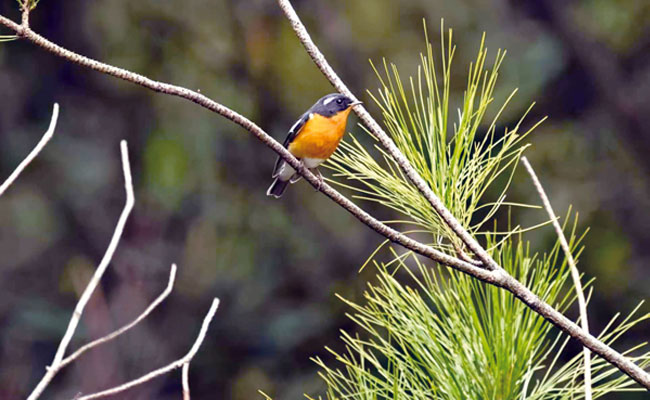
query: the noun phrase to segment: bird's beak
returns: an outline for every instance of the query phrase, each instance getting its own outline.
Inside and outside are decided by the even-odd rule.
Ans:
[[[364,102],[360,101],[357,100],[350,104],[350,106],[356,106],[354,105],[364,104],[362,103]]]

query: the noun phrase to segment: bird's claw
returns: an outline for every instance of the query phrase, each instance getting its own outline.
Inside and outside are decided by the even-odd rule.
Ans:
[[[319,169],[317,168],[314,170],[316,171],[316,175],[318,179],[318,184],[316,188],[316,191],[320,191],[321,188],[324,182],[324,179]]]

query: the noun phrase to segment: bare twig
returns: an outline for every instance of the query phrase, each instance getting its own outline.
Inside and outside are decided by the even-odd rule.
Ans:
[[[0,195],[1,197],[11,184],[15,181],[25,168],[29,165],[45,146],[53,136],[57,123],[59,111],[59,105],[55,102],[53,109],[51,120],[47,130],[39,142],[29,154],[18,166],[0,187]]]
[[[123,140],[121,143],[121,153],[126,194],[126,203],[120,216],[112,238],[106,251],[104,256],[90,281],[86,287],[76,306],[66,331],[60,343],[52,363],[47,369],[46,373],[36,387],[29,396],[27,400],[33,400],[37,399],[60,369],[63,358],[67,348],[77,327],[86,305],[101,279],[110,262],[119,242],[127,220],[134,204],[134,198],[131,173],[128,155],[127,143]]]
[[[87,395],[76,397],[75,400],[88,400],[100,398],[117,394],[144,383],[175,369],[183,367],[191,362],[204,340],[210,324],[217,310],[219,303],[219,299],[215,298],[203,322],[199,333],[193,345],[187,354],[181,358],[165,366],[150,372],[141,377],[107,390]],[[189,396],[189,385],[187,388],[187,396]],[[184,398],[186,392],[184,382]]]
[[[71,355],[63,359],[59,365],[59,369],[63,368],[75,360],[87,351],[97,346],[108,342],[123,334],[138,324],[143,320],[161,303],[167,298],[173,289],[177,268],[176,264],[172,264],[168,284],[164,290],[136,319],[119,329],[112,332],[81,347]]]
[[[483,247],[470,235],[431,189],[427,183],[411,165],[389,136],[362,105],[358,105],[353,108],[356,114],[393,158],[411,182],[421,193],[445,223],[480,260],[485,267],[491,270],[502,269],[491,257]],[[297,36],[314,62],[325,76],[338,91],[356,101],[355,96],[331,67],[322,53],[312,40],[308,32],[295,11],[289,0],[278,0],[279,5],[287,17]]]
[[[190,363],[188,362],[183,365],[182,370],[182,380],[183,396],[183,400],[189,400],[191,399],[190,395],[189,378],[189,367]]]
[[[214,101],[199,93],[182,87],[155,81],[144,76],[91,59],[61,47],[47,40],[27,27],[21,26],[0,14],[0,24],[14,31],[19,37],[24,38],[50,52],[71,62],[142,86],[158,92],[187,99],[234,122],[250,132],[290,165],[313,186],[349,212],[360,221],[386,238],[432,260],[456,269],[483,281],[508,290],[530,308],[615,366],[646,388],[650,390],[650,375],[627,358],[585,331],[541,299],[492,261],[483,249],[470,237],[463,240],[471,251],[477,255],[488,269],[480,268],[465,261],[441,252],[414,240],[382,223],[361,209],[327,184],[322,182],[280,144],[253,122],[227,107]],[[426,198],[442,210],[442,216],[451,227],[455,220],[435,196]],[[426,187],[426,183],[415,176],[411,176],[422,192],[432,194]],[[366,118],[364,122],[370,123],[373,131],[382,132],[374,120]],[[462,227],[456,226],[455,231],[459,231],[462,237]],[[399,160],[405,161],[404,157],[397,152]]]
[[[589,332],[589,328],[587,310],[587,306],[579,273],[568,243],[548,198],[533,168],[524,155],[521,160],[532,179],[533,183],[536,188],[546,210],[551,220],[570,268],[571,275],[576,290],[580,315],[580,321],[582,328],[585,332]],[[583,347],[584,371],[585,400],[592,400],[591,365],[591,352],[587,347]]]
[[[19,4],[20,4],[22,11],[21,15],[22,25],[28,28],[29,24],[29,14],[31,10],[32,6],[32,0],[19,0]]]

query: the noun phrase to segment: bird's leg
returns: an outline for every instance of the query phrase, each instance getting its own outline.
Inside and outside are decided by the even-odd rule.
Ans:
[[[320,191],[322,185],[324,181],[324,179],[318,167],[315,168],[311,170],[316,172],[315,173],[317,176],[319,182],[317,187],[316,190],[316,191]]]

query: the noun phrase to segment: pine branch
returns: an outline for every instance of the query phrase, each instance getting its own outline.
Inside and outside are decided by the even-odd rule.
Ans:
[[[194,91],[178,86],[152,80],[142,75],[85,57],[55,44],[34,32],[27,24],[19,25],[0,14],[0,24],[12,30],[19,36],[62,58],[90,69],[128,81],[158,92],[187,99],[232,121],[247,130],[279,155],[313,186],[349,212],[359,220],[384,237],[432,260],[456,269],[485,282],[508,290],[533,310],[541,315],[559,328],[614,365],[650,391],[650,375],[631,361],[582,329],[548,304],[544,302],[524,285],[504,271],[468,233],[430,190],[404,157],[390,142],[384,143],[409,178],[423,194],[448,225],[479,258],[488,269],[480,268],[458,258],[450,256],[414,240],[382,223],[361,209],[330,186],[322,182],[280,144],[253,122],[231,109]],[[295,27],[302,27],[305,43],[312,43],[314,53],[325,67],[326,62],[295,15],[291,20]],[[356,111],[373,132],[383,132],[377,123],[366,113],[361,113],[357,105]],[[281,5],[291,6],[287,0],[279,0]],[[338,75],[327,65],[332,73],[332,78]],[[340,89],[346,89],[343,84]]]

